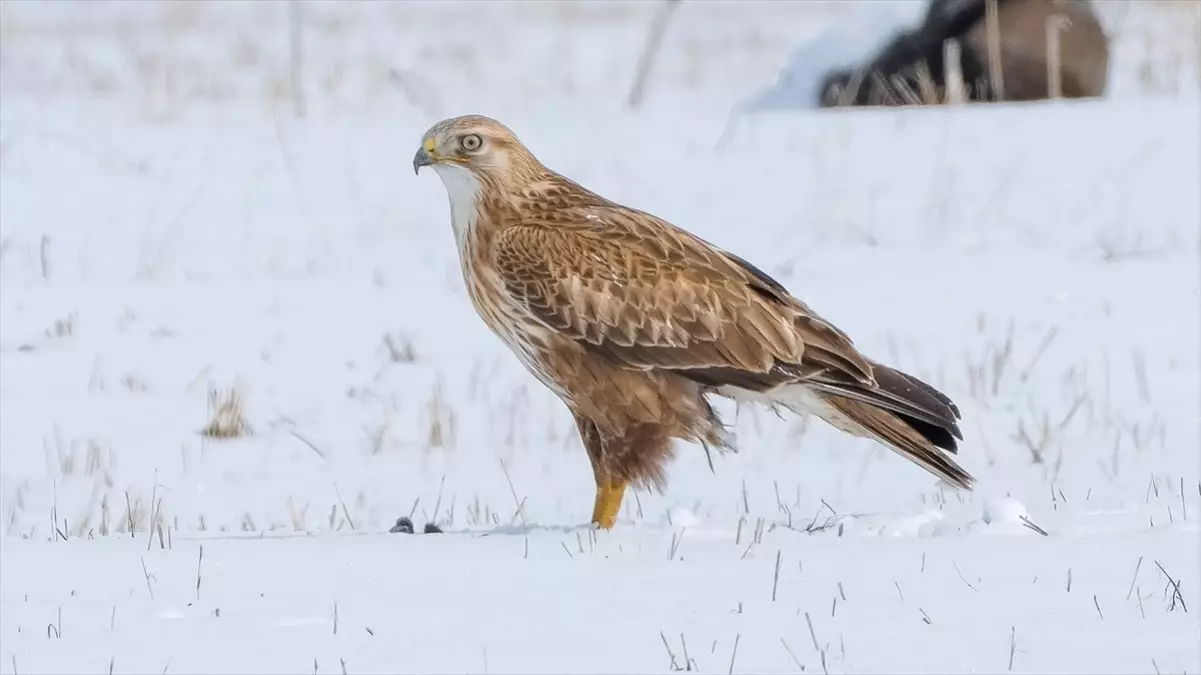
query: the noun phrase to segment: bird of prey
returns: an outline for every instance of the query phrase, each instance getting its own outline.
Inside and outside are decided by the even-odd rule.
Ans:
[[[592,523],[603,529],[613,528],[627,486],[664,488],[664,466],[673,454],[673,438],[704,445],[706,452],[733,450],[733,440],[707,399],[711,395],[756,402],[818,417],[844,432],[878,441],[957,488],[970,489],[974,479],[956,463],[959,410],[947,396],[917,378],[874,361],[858,351],[851,339],[753,264],[651,214],[610,201],[543,165],[506,126],[486,116],[470,115],[440,121],[426,132],[413,160],[415,173],[428,165],[438,174],[448,193],[453,230],[468,295],[479,315],[533,376],[559,396],[571,412],[592,465],[596,486]]]

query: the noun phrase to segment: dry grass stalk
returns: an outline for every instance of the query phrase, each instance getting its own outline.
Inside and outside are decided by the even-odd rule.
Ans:
[[[1047,69],[1048,97],[1052,99],[1062,98],[1062,72],[1060,40],[1062,31],[1071,27],[1072,23],[1065,15],[1056,14],[1047,18],[1046,23]]]
[[[201,432],[206,437],[221,439],[229,439],[251,435],[252,431],[249,424],[244,415],[244,399],[241,390],[236,386],[223,391],[210,387],[208,398],[210,421]]]
[[[627,105],[632,108],[639,107],[645,95],[646,86],[671,16],[680,3],[680,0],[665,0],[655,15],[640,57],[634,81],[627,99]]]
[[[944,94],[945,102],[949,104],[962,104],[967,100],[965,84],[963,78],[961,62],[961,46],[958,40],[948,40],[944,45],[944,79],[946,90]]]
[[[455,412],[446,402],[442,393],[441,381],[437,380],[435,384],[429,400],[426,405],[427,419],[426,449],[441,448],[450,448],[454,446],[456,431],[456,417]]]
[[[1005,100],[1005,92],[1001,58],[1001,37],[1000,32],[997,0],[986,0],[986,21],[989,76],[995,99],[1000,100]]]
[[[303,56],[304,52],[303,44],[302,17],[300,0],[290,0],[288,8],[289,38],[289,61],[290,87],[294,115],[299,118],[304,118],[306,110],[306,100],[304,86]]]
[[[390,362],[396,362],[409,363],[416,360],[415,350],[410,336],[400,335],[397,339],[389,334],[384,334],[382,339],[385,347],[387,349]]]

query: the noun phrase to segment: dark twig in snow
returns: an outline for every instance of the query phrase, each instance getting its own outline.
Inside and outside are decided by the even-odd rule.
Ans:
[[[320,450],[316,445],[296,431],[291,428],[288,432],[308,447],[320,457],[325,460],[326,456],[325,453]]]
[[[1180,589],[1180,582],[1172,578],[1171,576],[1158,561],[1154,561],[1156,565],[1168,580],[1172,589],[1171,604],[1168,611],[1174,611],[1178,600],[1183,610],[1187,613],[1187,607]]]
[[[141,559],[141,564],[144,574],[144,576],[150,597],[153,602],[154,599],[154,595],[151,582],[151,576],[148,571],[145,565],[144,559],[145,558]]]
[[[818,643],[815,632],[813,624],[810,616],[808,612],[806,612],[805,616],[811,637],[812,643],[816,652],[821,652],[821,649]]]
[[[782,645],[800,671],[804,672],[805,668],[802,664],[791,649],[782,636],[780,639]]]
[[[732,675],[736,657],[738,646],[740,639],[740,634],[736,634],[729,667],[728,670],[728,675]]]
[[[346,506],[344,501],[341,496],[338,487],[334,483],[335,493],[342,508],[345,517],[352,531],[356,531],[356,528]]]
[[[772,592],[772,597],[771,595],[772,602],[775,602],[777,597],[777,591],[781,565],[782,555],[780,550],[778,549],[775,564]]]
[[[196,582],[195,591],[197,600],[200,598],[200,590],[202,577],[201,574],[201,566],[203,558],[203,545],[200,545],[199,549],[197,567]]]
[[[1143,556],[1139,557],[1128,591],[1126,598],[1128,600],[1135,588],[1135,585],[1141,564],[1143,561]]]
[[[640,56],[634,82],[627,98],[627,105],[632,108],[639,107],[644,97],[646,86],[662,41],[672,14],[679,4],[681,0],[665,0],[654,17]]]
[[[1015,631],[1015,627],[1011,625],[1010,646],[1008,668],[1009,672],[1013,670],[1014,661],[1016,650]]]
[[[968,587],[974,591],[979,590],[971,584],[964,576],[958,567],[956,562],[953,561],[953,566],[957,573],[959,577]]]
[[[1024,526],[1030,529],[1043,536],[1049,536],[1048,533],[1036,524],[1031,521],[1027,516],[1023,515],[1019,519],[1023,522]]]
[[[676,659],[663,632],[661,630],[660,633],[661,639],[670,658],[670,668],[674,673],[682,670],[677,664]]]

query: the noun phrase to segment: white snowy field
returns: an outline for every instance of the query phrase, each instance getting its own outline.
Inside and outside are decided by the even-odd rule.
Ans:
[[[1141,15],[1105,8],[1160,37],[1119,36],[1111,100],[949,109],[778,113],[728,120],[729,109],[771,82],[799,36],[838,16],[826,3],[681,4],[640,111],[622,106],[654,3],[515,4],[309,3],[306,116],[295,117],[287,84],[284,3],[3,3],[0,11],[0,471],[0,673],[717,672],[1201,672],[1201,108],[1192,53],[1167,49],[1185,3]],[[498,116],[547,164],[614,200],[654,212],[756,263],[849,333],[865,352],[939,385],[963,410],[962,464],[980,480],[974,493],[956,493],[885,449],[805,420],[722,404],[742,450],[707,463],[701,448],[681,444],[664,493],[631,493],[613,532],[591,532],[592,476],[567,410],[530,377],[476,316],[463,292],[444,189],[432,174],[412,175],[411,158],[425,129],[441,117],[470,111]],[[246,434],[222,441],[200,433],[230,391],[241,392]],[[398,516],[412,516],[418,535],[388,533]]]

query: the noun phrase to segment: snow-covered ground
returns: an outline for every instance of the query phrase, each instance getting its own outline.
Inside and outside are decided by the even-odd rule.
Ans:
[[[1112,100],[956,109],[776,113],[728,119],[731,108],[771,83],[799,39],[840,15],[825,3],[683,3],[672,22],[642,110],[623,106],[654,3],[509,4],[307,3],[305,118],[296,118],[288,91],[284,3],[2,3],[0,11],[0,534],[0,672],[892,672],[1201,672],[1201,136],[1197,90],[1156,85],[1197,66],[1195,52],[1146,70],[1167,41],[1140,52],[1136,36],[1119,45]],[[591,532],[592,476],[567,412],[482,325],[463,293],[443,186],[431,175],[412,176],[410,160],[423,131],[437,118],[471,111],[502,119],[549,165],[620,202],[652,211],[757,263],[853,336],[864,352],[928,379],[956,399],[964,414],[962,461],[981,483],[970,495],[938,488],[931,476],[878,446],[803,420],[724,405],[742,450],[707,464],[701,449],[681,444],[666,493],[631,495],[613,532]],[[221,399],[239,390],[248,434],[229,440],[206,438],[211,392]],[[1166,6],[1161,36],[1193,15]],[[412,515],[418,535],[389,534],[397,517]]]

